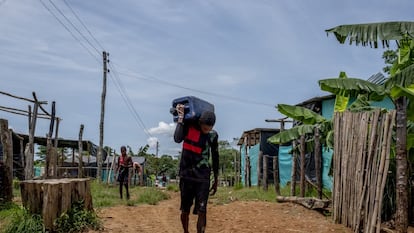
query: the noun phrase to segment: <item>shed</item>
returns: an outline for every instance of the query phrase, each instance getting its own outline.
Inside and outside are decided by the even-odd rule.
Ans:
[[[263,164],[259,161],[262,161],[259,156],[265,155],[270,156],[274,156],[278,155],[279,151],[279,146],[267,142],[268,138],[276,134],[280,131],[279,129],[265,128],[255,128],[255,129],[244,131],[239,140],[237,144],[240,148],[241,156],[241,174],[242,182],[247,186],[253,185],[254,186],[258,185],[263,176]],[[268,179],[273,181],[273,173],[268,172]],[[268,167],[272,167],[274,162],[270,159],[268,161]],[[250,168],[246,164],[250,164]],[[249,179],[251,183],[248,183]]]

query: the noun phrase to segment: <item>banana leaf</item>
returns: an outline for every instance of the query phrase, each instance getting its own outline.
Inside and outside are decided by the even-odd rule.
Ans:
[[[392,87],[390,92],[390,96],[394,99],[404,96],[408,98],[409,99],[407,107],[407,119],[413,121],[414,121],[414,84],[407,87],[403,87],[399,85],[396,85]]]
[[[340,95],[336,95],[334,108],[334,112],[344,112],[346,109],[348,105],[349,101],[349,95],[345,93],[345,94]],[[346,79],[347,77],[346,73],[344,72],[340,72],[339,79]]]
[[[379,42],[381,42],[383,47],[389,47],[389,40],[395,40],[397,41],[406,38],[414,38],[414,22],[402,21],[396,21],[394,22],[389,22],[373,23],[363,24],[341,25],[330,29],[324,30],[328,33],[333,33],[338,41],[343,44],[348,40],[350,44],[355,43],[356,45],[369,46],[376,48],[378,47]]]
[[[414,148],[414,134],[407,134],[407,150],[409,150],[413,148]]]
[[[385,88],[387,91],[391,90],[393,86],[399,85],[403,87],[407,87],[413,84],[414,84],[414,64],[412,64],[399,72],[396,74],[389,77],[385,83]]]
[[[351,97],[356,97],[360,94],[368,94],[368,100],[380,101],[383,100],[386,95],[385,91],[383,86],[372,83],[361,79],[351,78],[343,79],[333,78],[331,79],[327,79],[319,80],[318,82],[322,90],[330,92],[336,95],[348,95]]]
[[[319,114],[314,112],[313,111],[303,107],[283,104],[278,104],[277,108],[279,112],[293,119],[304,123],[305,124],[311,124],[320,123],[325,121],[328,120]]]
[[[308,134],[313,134],[315,125],[311,125],[303,124],[305,125],[300,125],[283,131],[270,137],[266,140],[270,143],[277,144],[282,144],[290,142],[299,138],[303,135]]]

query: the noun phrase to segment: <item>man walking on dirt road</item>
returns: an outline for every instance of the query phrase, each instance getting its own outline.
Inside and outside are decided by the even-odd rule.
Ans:
[[[129,190],[129,168],[131,168],[133,164],[132,162],[132,158],[126,154],[126,146],[122,146],[121,149],[121,155],[118,159],[118,164],[117,171],[118,175],[117,182],[118,180],[120,186],[119,189],[120,196],[121,200],[123,198],[123,194],[122,187],[125,186],[126,192],[126,197],[128,201],[130,197]]]
[[[212,130],[216,120],[214,112],[208,111],[204,111],[198,120],[194,121],[184,121],[184,105],[178,104],[176,108],[178,115],[178,120],[174,135],[175,142],[179,143],[183,142],[182,153],[180,163],[180,169],[179,173],[180,179],[181,205],[181,222],[183,227],[184,233],[188,233],[189,217],[190,210],[194,200],[195,202],[193,213],[198,215],[197,228],[198,233],[205,233],[207,217],[206,219],[207,204],[210,191],[213,196],[217,190],[219,161],[218,144],[218,135],[216,131]],[[209,161],[210,151],[212,158],[212,168],[214,176],[214,181],[210,190],[210,182],[211,168]]]

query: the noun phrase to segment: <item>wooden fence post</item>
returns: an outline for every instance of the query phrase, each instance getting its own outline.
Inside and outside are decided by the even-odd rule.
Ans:
[[[275,191],[277,195],[281,195],[280,188],[280,181],[279,172],[278,159],[278,155],[277,155],[273,157],[273,173],[274,181]]]
[[[247,164],[246,162],[247,166],[247,177],[248,187],[251,187],[251,168],[250,157],[247,157]]]
[[[13,153],[12,140],[11,133],[8,128],[8,121],[4,119],[0,119],[0,124],[1,142],[3,149],[3,162],[3,166],[1,166],[3,171],[2,186],[4,197],[0,196],[0,199],[4,198],[5,202],[11,202],[13,197]]]
[[[25,179],[32,179],[33,177],[34,156],[34,141],[36,124],[38,112],[39,104],[40,106],[39,102],[35,102],[34,104],[33,113],[31,113],[29,105],[29,142],[26,147],[25,152]]]
[[[293,151],[292,158],[292,162],[291,179],[291,186],[290,195],[292,196],[296,196],[296,174],[297,158],[297,154],[295,149],[296,145],[296,141],[293,141],[292,144]]]
[[[259,151],[257,163],[257,186],[259,189],[262,183],[262,181],[264,170],[262,172],[261,168],[262,169],[263,156],[263,152],[261,151]]]
[[[300,139],[301,150],[300,168],[300,196],[303,197],[305,196],[306,183],[305,176],[305,154],[306,152],[305,137],[303,134]]]
[[[269,156],[267,155],[263,155],[263,187],[264,191],[268,191],[268,160]]]
[[[319,137],[319,130],[316,126],[315,128],[314,140],[315,146],[314,152],[315,160],[315,171],[317,187],[318,197],[320,199],[322,199],[322,177],[321,173],[322,173],[321,167],[322,163],[321,152],[321,147]]]
[[[81,124],[79,133],[78,150],[78,178],[82,178],[83,176],[83,154],[82,156],[83,151],[83,147],[82,138],[84,126],[85,125]]]

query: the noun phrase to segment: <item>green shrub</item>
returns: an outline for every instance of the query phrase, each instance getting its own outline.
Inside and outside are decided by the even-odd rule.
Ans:
[[[176,184],[170,184],[167,186],[167,190],[170,191],[178,192],[179,190],[179,186]]]
[[[29,232],[34,233],[38,233],[45,232],[43,223],[42,219],[40,215],[33,215],[29,213],[26,209],[22,208],[12,208],[13,212],[11,216],[9,216],[10,220],[3,230],[0,232],[5,233],[25,233]]]
[[[236,184],[235,185],[233,188],[235,190],[240,190],[244,188],[242,187],[244,187],[242,182],[240,182]]]
[[[20,190],[20,181],[17,179],[13,179],[13,189],[18,190]]]
[[[57,232],[62,233],[66,233],[81,232],[89,228],[96,230],[102,229],[102,224],[99,219],[95,212],[91,211],[85,210],[83,200],[72,204],[72,208],[67,212],[62,214],[58,219],[56,219],[54,224]]]
[[[138,203],[146,203],[152,205],[156,205],[160,200],[164,200],[169,199],[169,195],[165,192],[152,188],[147,188],[149,189],[145,189],[142,193],[139,194]]]

